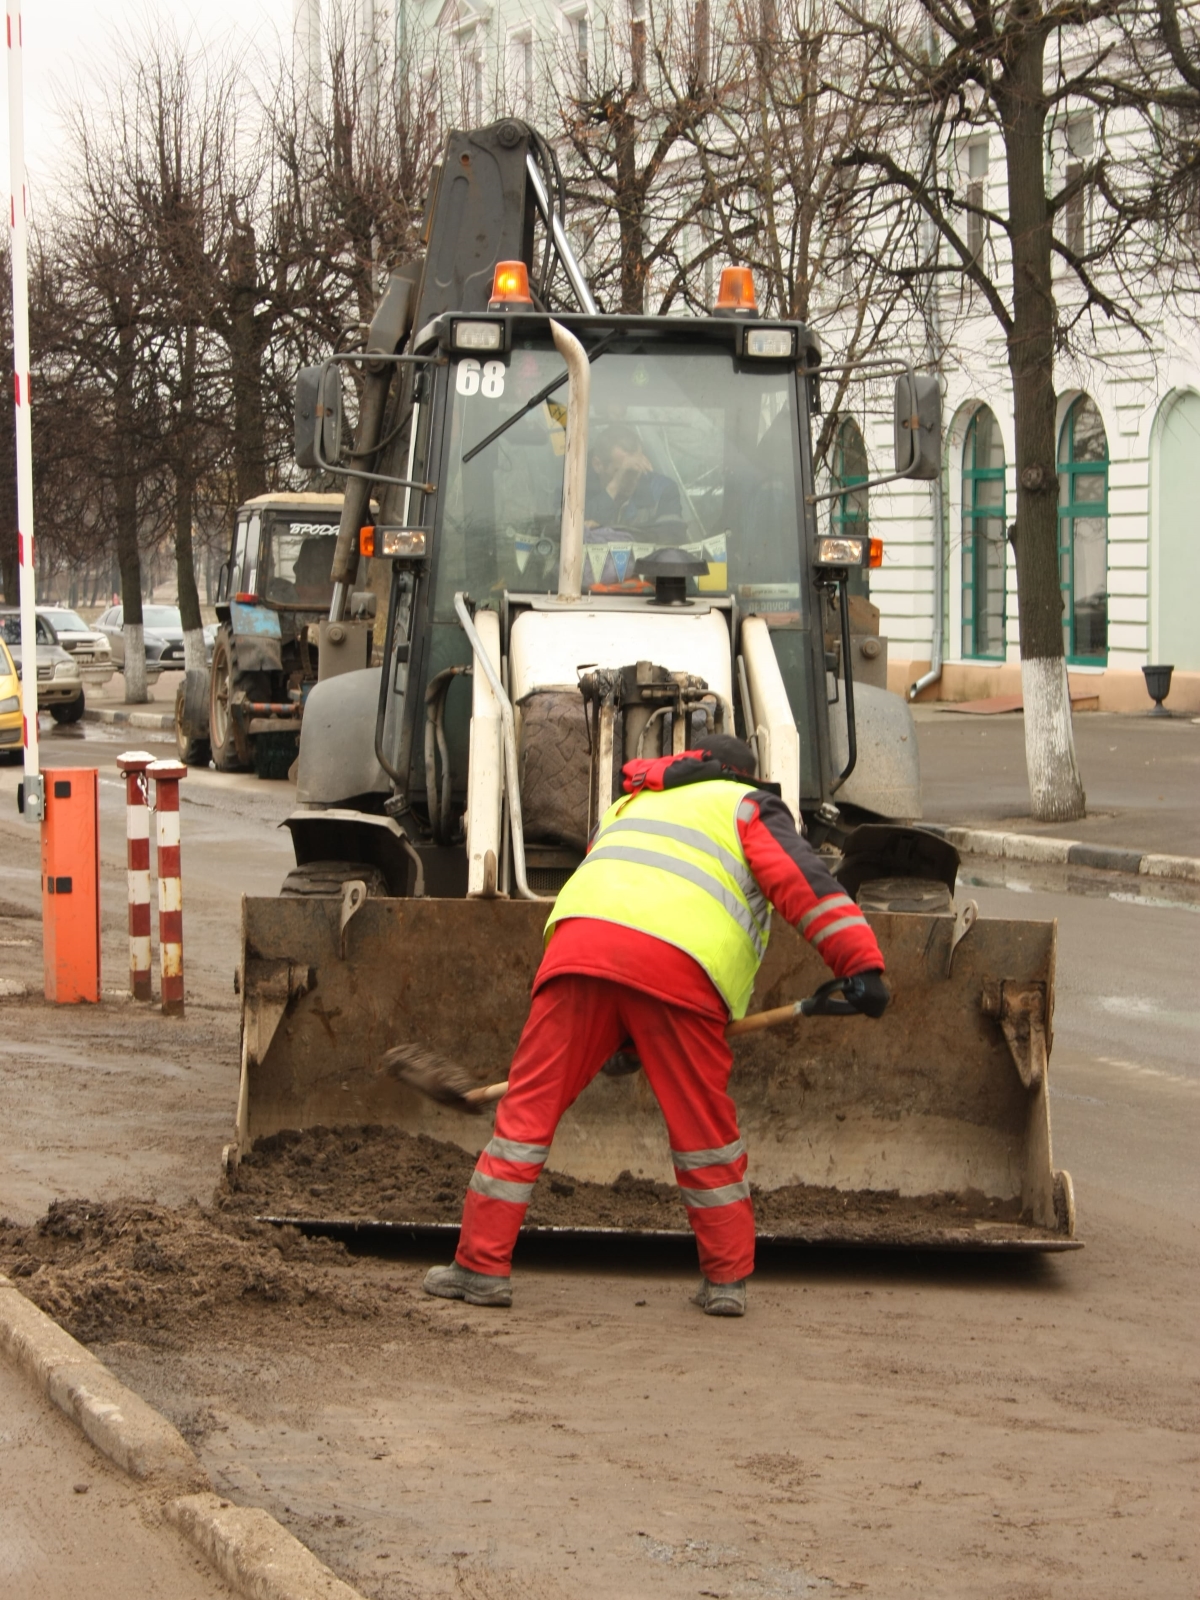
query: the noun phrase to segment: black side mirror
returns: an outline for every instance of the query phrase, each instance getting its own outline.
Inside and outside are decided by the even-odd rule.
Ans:
[[[343,416],[343,398],[340,371],[332,362],[319,366],[302,368],[296,380],[294,454],[297,465],[303,469],[327,469],[337,465],[340,457]]]
[[[941,394],[937,379],[931,375],[903,373],[896,381],[894,404],[894,448],[896,473],[905,478],[919,480],[935,480],[941,471]]]

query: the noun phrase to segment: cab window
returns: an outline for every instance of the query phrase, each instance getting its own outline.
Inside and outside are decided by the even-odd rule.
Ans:
[[[741,613],[759,613],[778,626],[804,621],[800,560],[799,433],[793,374],[745,368],[722,349],[648,346],[604,353],[592,368],[582,587],[590,593],[644,593],[653,589],[635,570],[639,559],[665,547],[681,548],[708,566],[689,586],[694,594],[736,594]],[[530,344],[499,360],[460,359],[453,370],[453,406],[437,562],[435,610],[439,620],[450,620],[457,589],[484,602],[501,591],[552,592],[557,588],[566,418],[566,387],[534,409],[468,462],[462,458],[564,368],[556,351]]]

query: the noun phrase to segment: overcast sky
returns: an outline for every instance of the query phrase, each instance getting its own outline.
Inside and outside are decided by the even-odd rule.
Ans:
[[[25,129],[27,164],[36,203],[38,189],[52,174],[56,148],[61,136],[55,101],[79,88],[86,92],[100,84],[121,40],[152,29],[157,18],[169,20],[180,34],[216,44],[237,43],[239,48],[272,47],[277,38],[291,38],[292,0],[146,0],[22,0],[25,77]],[[0,183],[8,187],[8,128],[7,79],[3,80],[4,113],[0,131]]]

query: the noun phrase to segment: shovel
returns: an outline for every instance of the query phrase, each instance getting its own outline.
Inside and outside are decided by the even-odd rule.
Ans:
[[[508,1090],[508,1080],[478,1087],[463,1068],[423,1045],[414,1043],[395,1046],[382,1057],[377,1071],[384,1072],[437,1102],[470,1114],[480,1114],[485,1106],[502,1098]],[[725,1036],[730,1039],[787,1024],[802,1016],[858,1015],[855,985],[861,986],[859,978],[849,977],[827,981],[814,994],[794,1003],[755,1014],[729,1024]]]

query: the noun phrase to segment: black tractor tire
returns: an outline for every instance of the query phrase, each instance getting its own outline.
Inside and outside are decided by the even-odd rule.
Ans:
[[[53,703],[49,708],[53,720],[60,725],[71,725],[82,719],[86,705],[84,692],[82,688],[77,698],[70,701]]]
[[[211,757],[218,770],[229,772],[249,769],[253,761],[253,741],[243,732],[241,723],[234,712],[232,702],[237,682],[231,635],[227,627],[221,626],[215,641],[210,673],[209,738]]]
[[[368,898],[388,897],[389,892],[385,876],[381,869],[371,864],[336,861],[319,861],[292,868],[286,876],[280,890],[280,896],[309,898],[326,897],[340,898],[344,882],[360,879],[366,883]]]
[[[207,719],[207,676],[194,672],[186,675],[177,688],[174,710],[174,724],[177,753],[181,762],[193,767],[207,767],[211,759],[211,749],[207,731],[196,732],[195,704],[198,699],[203,698],[203,717]],[[193,715],[189,716],[189,689],[191,693]]]

